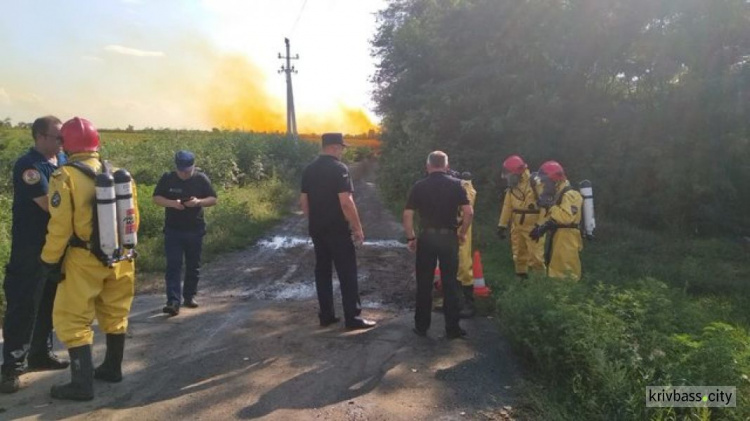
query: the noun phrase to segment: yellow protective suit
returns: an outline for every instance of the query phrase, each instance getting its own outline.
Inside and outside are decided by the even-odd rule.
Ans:
[[[509,228],[512,251],[516,274],[521,275],[527,274],[529,269],[541,271],[545,270],[544,259],[544,244],[530,239],[529,234],[538,221],[540,211],[537,205],[537,194],[531,183],[529,170],[527,168],[521,175],[518,185],[514,187],[506,189],[498,227]]]
[[[93,217],[95,198],[95,182],[78,169],[65,165],[52,174],[49,187],[49,202],[50,218],[46,240],[41,257],[44,262],[52,264],[59,262],[64,256],[63,267],[65,278],[58,286],[53,311],[53,325],[59,339],[69,348],[93,344],[93,333],[91,325],[95,316],[98,320],[100,329],[106,334],[121,334],[126,332],[134,291],[134,261],[120,261],[111,268],[107,267],[88,250],[77,247],[67,247],[73,234],[86,242],[90,241],[93,229]],[[98,173],[102,167],[96,152],[85,152],[71,155],[68,162],[80,161]],[[136,228],[140,223],[135,182],[132,187],[136,213]]]
[[[581,276],[581,265],[579,253],[584,248],[579,227],[582,215],[583,198],[579,192],[571,188],[567,180],[557,187],[556,204],[550,207],[539,224],[552,220],[557,224],[558,228],[547,234],[548,263],[547,276],[554,278],[566,278],[579,280]]]
[[[466,239],[464,243],[459,245],[458,256],[458,270],[457,277],[462,287],[463,286],[473,286],[473,277],[472,246],[472,223],[469,227],[466,234]],[[461,180],[461,184],[467,194],[471,206],[474,207],[476,196],[476,191],[474,188],[471,180]]]

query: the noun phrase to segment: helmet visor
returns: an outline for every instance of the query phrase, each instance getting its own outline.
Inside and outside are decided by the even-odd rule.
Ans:
[[[507,171],[503,171],[502,176],[502,177],[506,182],[509,187],[517,187],[520,182],[520,178],[521,178],[520,174],[515,174]]]
[[[551,206],[554,202],[556,191],[556,182],[542,173],[540,177],[540,182],[538,186],[539,190],[539,202],[540,206],[547,207]]]

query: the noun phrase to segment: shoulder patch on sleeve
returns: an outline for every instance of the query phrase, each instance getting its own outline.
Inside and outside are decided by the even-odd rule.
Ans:
[[[25,183],[29,185],[33,185],[39,183],[41,179],[41,175],[39,171],[35,169],[26,169],[22,174],[22,178]]]
[[[60,205],[61,201],[61,196],[59,192],[60,191],[55,191],[52,195],[50,201],[51,206],[56,208]]]

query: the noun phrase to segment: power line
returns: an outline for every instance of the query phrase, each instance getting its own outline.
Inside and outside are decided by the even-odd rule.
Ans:
[[[297,17],[290,31],[289,32],[289,36],[291,36],[296,28],[298,23],[299,22],[305,8],[307,1],[308,0],[304,0]]]

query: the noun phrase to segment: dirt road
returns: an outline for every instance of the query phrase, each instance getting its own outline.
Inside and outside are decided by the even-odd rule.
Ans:
[[[412,334],[414,285],[413,256],[396,240],[402,237],[400,226],[383,206],[376,193],[371,165],[364,165],[354,170],[356,197],[368,241],[358,251],[360,286],[365,316],[379,321],[377,328],[363,332],[347,332],[342,325],[319,328],[313,278],[314,258],[303,215],[293,215],[255,246],[221,257],[203,268],[199,309],[183,309],[178,317],[168,318],[160,312],[164,301],[161,291],[139,294],[135,299],[126,349],[122,384],[95,383],[96,399],[84,403],[55,401],[48,397],[50,385],[69,381],[69,372],[28,373],[22,377],[22,390],[13,395],[0,395],[0,419],[166,420],[170,419],[381,420],[509,419],[507,413],[513,405],[518,372],[505,340],[499,334],[494,319],[478,318],[462,323],[468,332],[467,340],[445,340],[442,315],[434,314],[432,327],[426,339]],[[103,335],[97,331],[94,353],[96,364],[104,357]],[[338,315],[342,313],[337,295]]]

